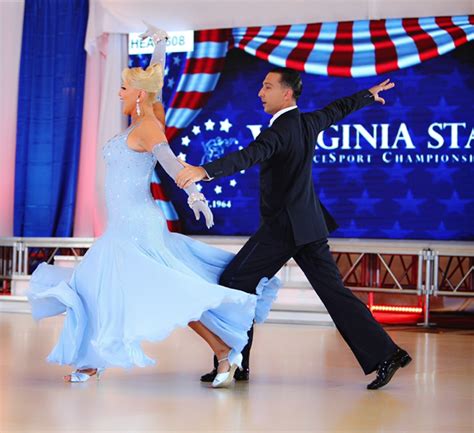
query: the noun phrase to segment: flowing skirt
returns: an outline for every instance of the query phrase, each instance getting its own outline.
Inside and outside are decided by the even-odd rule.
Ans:
[[[240,352],[247,343],[247,332],[254,322],[263,322],[267,316],[280,285],[278,278],[263,278],[256,288],[256,296],[218,285],[219,277],[232,258],[232,254],[176,233],[166,233],[160,245],[140,243],[113,230],[109,230],[94,243],[75,270],[41,263],[32,275],[28,297],[32,307],[33,317],[37,320],[66,312],[63,328],[58,342],[48,357],[48,361],[55,363],[73,365],[77,368],[104,368],[112,366],[128,367],[153,365],[155,361],[145,355],[141,347],[141,341],[157,341],[165,338],[177,327],[185,327],[191,321],[199,320],[232,348]]]

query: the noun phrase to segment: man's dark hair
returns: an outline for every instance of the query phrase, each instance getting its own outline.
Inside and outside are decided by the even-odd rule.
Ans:
[[[281,83],[286,87],[290,87],[293,91],[293,95],[296,101],[302,93],[302,80],[299,72],[295,70],[289,68],[281,67],[276,67],[269,72],[280,74],[281,79]]]

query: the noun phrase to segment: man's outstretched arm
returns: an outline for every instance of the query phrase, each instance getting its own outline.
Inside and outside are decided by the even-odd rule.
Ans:
[[[385,100],[379,95],[380,92],[389,90],[396,85],[388,79],[381,83],[367,90],[360,91],[351,96],[339,99],[322,109],[306,114],[311,120],[317,133],[325,129],[341,120],[351,113],[375,102],[385,104]]]
[[[181,161],[181,164],[185,167],[178,174],[176,178],[176,184],[181,188],[186,188],[194,182],[198,182],[202,180],[209,180],[214,178],[227,176],[239,171],[244,170],[254,165],[269,159],[280,149],[282,143],[277,133],[269,129],[267,129],[260,134],[255,141],[251,142],[249,146],[239,151],[230,153],[223,157],[206,164],[201,167],[191,165]]]

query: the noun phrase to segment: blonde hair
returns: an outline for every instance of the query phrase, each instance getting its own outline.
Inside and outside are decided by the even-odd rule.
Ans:
[[[160,91],[163,86],[163,69],[160,63],[156,63],[149,66],[144,71],[141,67],[127,68],[123,69],[122,76],[123,81],[128,83],[132,87],[137,89],[147,91],[149,102],[154,102],[156,98],[156,94]]]

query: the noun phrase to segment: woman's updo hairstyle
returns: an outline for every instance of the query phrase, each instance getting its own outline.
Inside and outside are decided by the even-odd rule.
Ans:
[[[146,71],[140,67],[126,68],[122,71],[122,80],[127,83],[132,87],[137,89],[146,91],[150,102],[154,102],[156,98],[156,94],[160,91],[163,86],[163,67],[158,63],[146,67]]]

